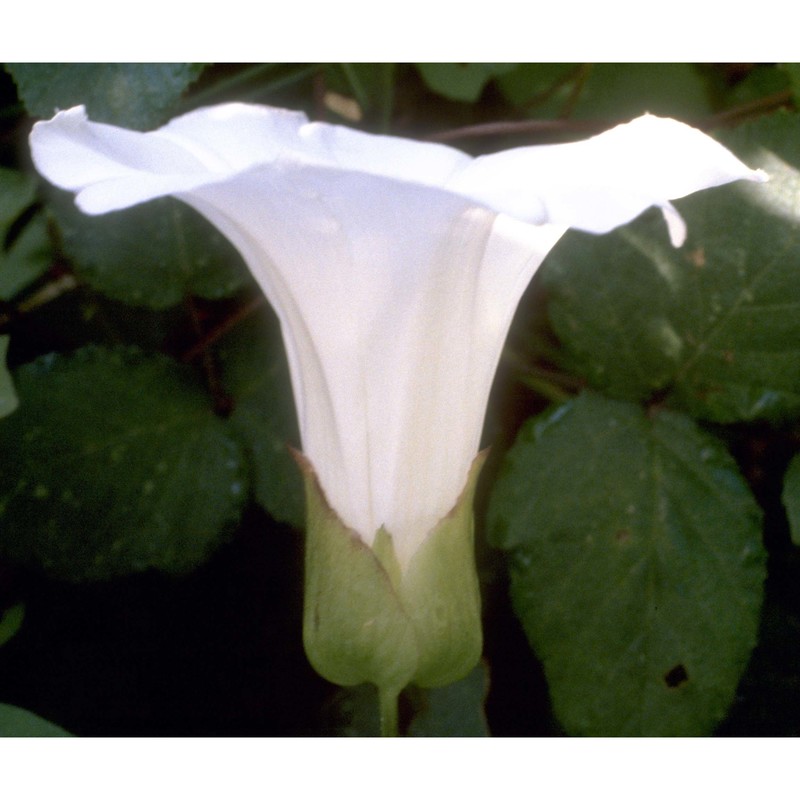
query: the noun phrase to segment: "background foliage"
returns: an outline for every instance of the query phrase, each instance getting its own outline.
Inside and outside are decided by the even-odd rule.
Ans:
[[[405,693],[401,719],[409,735],[790,735],[800,733],[800,562],[800,300],[798,68],[779,64],[495,64],[9,65],[0,76],[0,347],[12,371],[0,370],[0,611],[0,734],[370,734],[376,730],[374,698],[368,687],[342,693],[315,676],[303,658],[301,640],[302,487],[285,443],[298,444],[286,367],[275,322],[236,254],[197,214],[170,199],[96,219],[76,213],[70,197],[41,183],[30,166],[26,137],[34,119],[81,102],[95,119],[146,130],[197,106],[237,99],[303,109],[313,118],[449,143],[473,153],[582,137],[646,111],[677,117],[711,131],[748,163],[771,173],[770,184],[713,189],[678,203],[690,230],[686,246],[671,250],[659,214],[649,214],[607,237],[568,234],[543,265],[520,308],[497,381],[485,437],[494,446],[477,509],[487,645],[483,665],[452,688]]]

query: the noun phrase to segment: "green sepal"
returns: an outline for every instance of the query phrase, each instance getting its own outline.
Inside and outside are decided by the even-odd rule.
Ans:
[[[369,682],[399,690],[413,678],[417,660],[416,643],[411,622],[404,612],[388,573],[371,549],[350,529],[342,523],[327,501],[309,462],[296,454],[304,476],[307,508],[303,636],[307,657],[316,671],[331,682],[346,686]]]
[[[473,462],[465,488],[454,507],[437,525],[414,556],[403,576],[401,586],[402,602],[413,623],[417,638],[419,658],[413,682],[423,688],[443,686],[462,678],[476,666],[482,653],[482,638],[480,594],[475,562],[473,502],[478,476],[489,451],[482,451]]]
[[[445,685],[466,675],[478,662],[482,648],[479,589],[473,551],[474,535],[472,505],[477,479],[485,457],[481,453],[473,463],[464,491],[451,512],[433,529],[404,571],[399,566],[390,533],[380,529],[371,548],[343,523],[327,501],[311,465],[301,454],[296,455],[305,480],[307,517],[303,638],[307,656],[313,667],[329,681],[346,686],[369,682],[388,692],[398,692],[411,682],[424,687]]]

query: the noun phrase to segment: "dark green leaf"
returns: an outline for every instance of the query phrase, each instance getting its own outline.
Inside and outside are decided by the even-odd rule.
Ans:
[[[5,335],[0,337],[0,418],[7,416],[15,411],[18,407],[19,402],[12,378],[6,366],[6,355],[9,343],[9,337]]]
[[[203,64],[90,63],[31,63],[6,65],[17,85],[20,96],[31,115],[50,119],[57,109],[65,109],[78,105],[86,105],[91,120],[144,130],[151,129],[166,121],[183,92],[198,78],[203,69]]]
[[[4,611],[0,619],[0,646],[4,645],[16,635],[21,627],[25,616],[25,605],[20,603]]]
[[[429,88],[448,99],[472,103],[478,99],[485,86],[492,78],[513,70],[516,64],[464,63],[420,63],[416,66]]]
[[[493,543],[509,551],[514,605],[532,645],[544,666],[556,714],[568,733],[590,735],[707,735],[725,715],[756,639],[763,589],[765,555],[760,539],[760,511],[727,451],[685,416],[665,411],[649,415],[634,405],[586,393],[543,419],[526,423],[508,456],[490,504],[490,530]]]
[[[627,120],[646,112],[688,119],[712,113],[710,82],[702,67],[690,64],[601,63],[595,64],[523,64],[496,79],[501,90],[513,105],[534,108],[538,118],[557,117],[568,113],[572,118],[616,121]]]
[[[390,121],[393,102],[396,65],[389,63],[355,63],[353,64],[332,64],[325,68],[326,88],[330,91],[334,91],[354,100],[362,114],[367,117],[374,117],[386,127]]]
[[[227,240],[193,210],[171,198],[160,199],[133,208],[96,217],[84,215],[75,208],[71,196],[59,195],[53,206],[61,228],[65,250],[71,258],[77,274],[97,290],[116,300],[153,309],[163,309],[178,303],[188,294],[213,299],[230,296],[251,280],[241,258]]]
[[[788,76],[789,87],[796,102],[800,95],[800,64],[794,63],[789,64],[782,64],[780,69],[784,74],[784,78]],[[775,88],[774,86],[770,86],[771,90]]]
[[[0,423],[0,450],[10,466],[0,474],[0,551],[17,560],[38,565],[54,575],[71,580],[102,579],[150,568],[181,572],[197,567],[237,521],[247,493],[242,454],[223,421],[211,414],[209,399],[195,381],[193,372],[163,357],[145,356],[134,350],[105,350],[90,346],[68,357],[51,355],[19,369],[15,375],[22,404],[17,412]]]
[[[552,111],[556,116],[569,100],[574,90],[575,82],[583,73],[582,66],[577,64],[536,63],[534,64],[519,64],[511,71],[497,77],[497,83],[501,92],[512,105],[526,107],[536,107],[539,116],[543,116]],[[585,71],[590,65],[583,65]]]
[[[542,275],[551,297],[550,316],[574,367],[598,387],[622,399],[641,399],[662,391],[671,403],[695,415],[721,422],[784,416],[800,412],[800,283],[797,279],[800,245],[797,209],[800,198],[800,141],[797,117],[785,113],[743,128],[728,137],[734,150],[751,165],[764,167],[772,177],[768,184],[740,183],[699,193],[678,204],[690,228],[687,244],[681,249],[670,248],[662,218],[657,212],[602,238],[571,232],[554,251]]]
[[[299,437],[286,358],[277,324],[263,313],[253,313],[250,319],[241,324],[222,341],[219,352],[226,389],[233,399],[234,409],[229,421],[244,443],[250,462],[255,499],[276,519],[291,524],[300,529],[304,527],[305,511],[303,487],[300,471],[290,454],[289,445],[299,447]]]
[[[312,89],[314,77],[324,69],[324,65],[316,63],[257,63],[253,64],[210,64],[208,73],[203,75],[203,85],[194,88],[187,102],[193,109],[229,101],[260,103],[281,107],[313,108],[315,99],[307,96],[306,92]]]
[[[579,92],[574,100],[573,117],[590,119],[627,120],[647,112],[664,116],[691,119],[711,112],[708,82],[700,67],[692,64],[599,63],[592,64],[589,72],[583,76]]]
[[[72,735],[58,726],[26,710],[8,704],[0,704],[0,737],[68,737]]]
[[[488,689],[488,674],[485,666],[481,663],[464,678],[450,685],[419,692],[419,708],[409,727],[408,735],[420,737],[485,737],[490,735],[484,711],[484,706]]]
[[[782,65],[783,69],[776,64],[759,64],[751,66],[742,80],[736,82],[734,86],[729,89],[727,100],[727,105],[735,107],[757,103],[767,97],[776,95],[790,90],[792,81],[791,72],[795,65]]]
[[[9,300],[41,276],[48,268],[51,262],[50,246],[44,216],[40,213],[35,213],[29,218],[24,214],[31,211],[36,198],[37,181],[33,177],[11,169],[0,168],[0,266],[0,300]]]
[[[795,546],[800,546],[800,455],[796,455],[791,461],[784,477],[782,500],[787,513],[792,541]]]

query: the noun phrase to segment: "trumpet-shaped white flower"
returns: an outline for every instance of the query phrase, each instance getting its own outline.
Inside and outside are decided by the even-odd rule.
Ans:
[[[712,139],[682,123],[648,115],[582,142],[515,149],[475,159],[443,145],[372,135],[308,120],[299,113],[252,105],[229,104],[191,112],[148,134],[90,122],[80,106],[35,125],[30,139],[35,167],[57,186],[77,192],[76,204],[89,215],[113,211],[168,194],[183,200],[209,219],[238,249],[281,320],[291,372],[304,454],[313,466],[330,507],[369,546],[381,527],[391,536],[401,569],[405,569],[430,531],[455,505],[478,449],[487,400],[502,347],[519,298],[543,259],[569,226],[599,234],[629,221],[653,204],[663,211],[673,244],[682,244],[686,228],[669,200],[736,179],[762,179]]]
[[[481,653],[480,600],[473,556],[471,502],[481,459],[476,459],[488,396],[503,344],[520,296],[544,258],[569,226],[600,234],[626,222],[654,204],[662,210],[673,245],[682,244],[686,227],[669,200],[737,179],[763,179],[709,137],[677,121],[647,116],[575,144],[520,148],[474,159],[449,147],[363,133],[309,121],[300,113],[233,103],[192,112],[151,133],[139,133],[90,122],[81,106],[34,125],[30,141],[38,170],[57,186],[77,192],[77,205],[90,215],[112,211],[170,194],[196,208],[235,244],[280,318],[289,361],[304,453],[308,516],[304,640],[310,661],[326,678],[347,685],[369,680],[378,685],[389,731],[395,694],[409,682],[431,687],[458,679],[473,666]]]

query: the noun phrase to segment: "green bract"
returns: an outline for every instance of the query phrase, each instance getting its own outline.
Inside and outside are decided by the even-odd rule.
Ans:
[[[390,536],[381,530],[372,549],[342,523],[326,501],[310,465],[299,457],[305,478],[308,511],[305,590],[304,641],[310,662],[325,678],[345,686],[371,682],[383,689],[398,691],[411,682],[424,687],[444,685],[463,677],[477,662],[481,654],[480,600],[473,550],[472,500],[483,457],[479,456],[473,465],[467,485],[453,510],[432,530],[404,572],[400,571]]]

